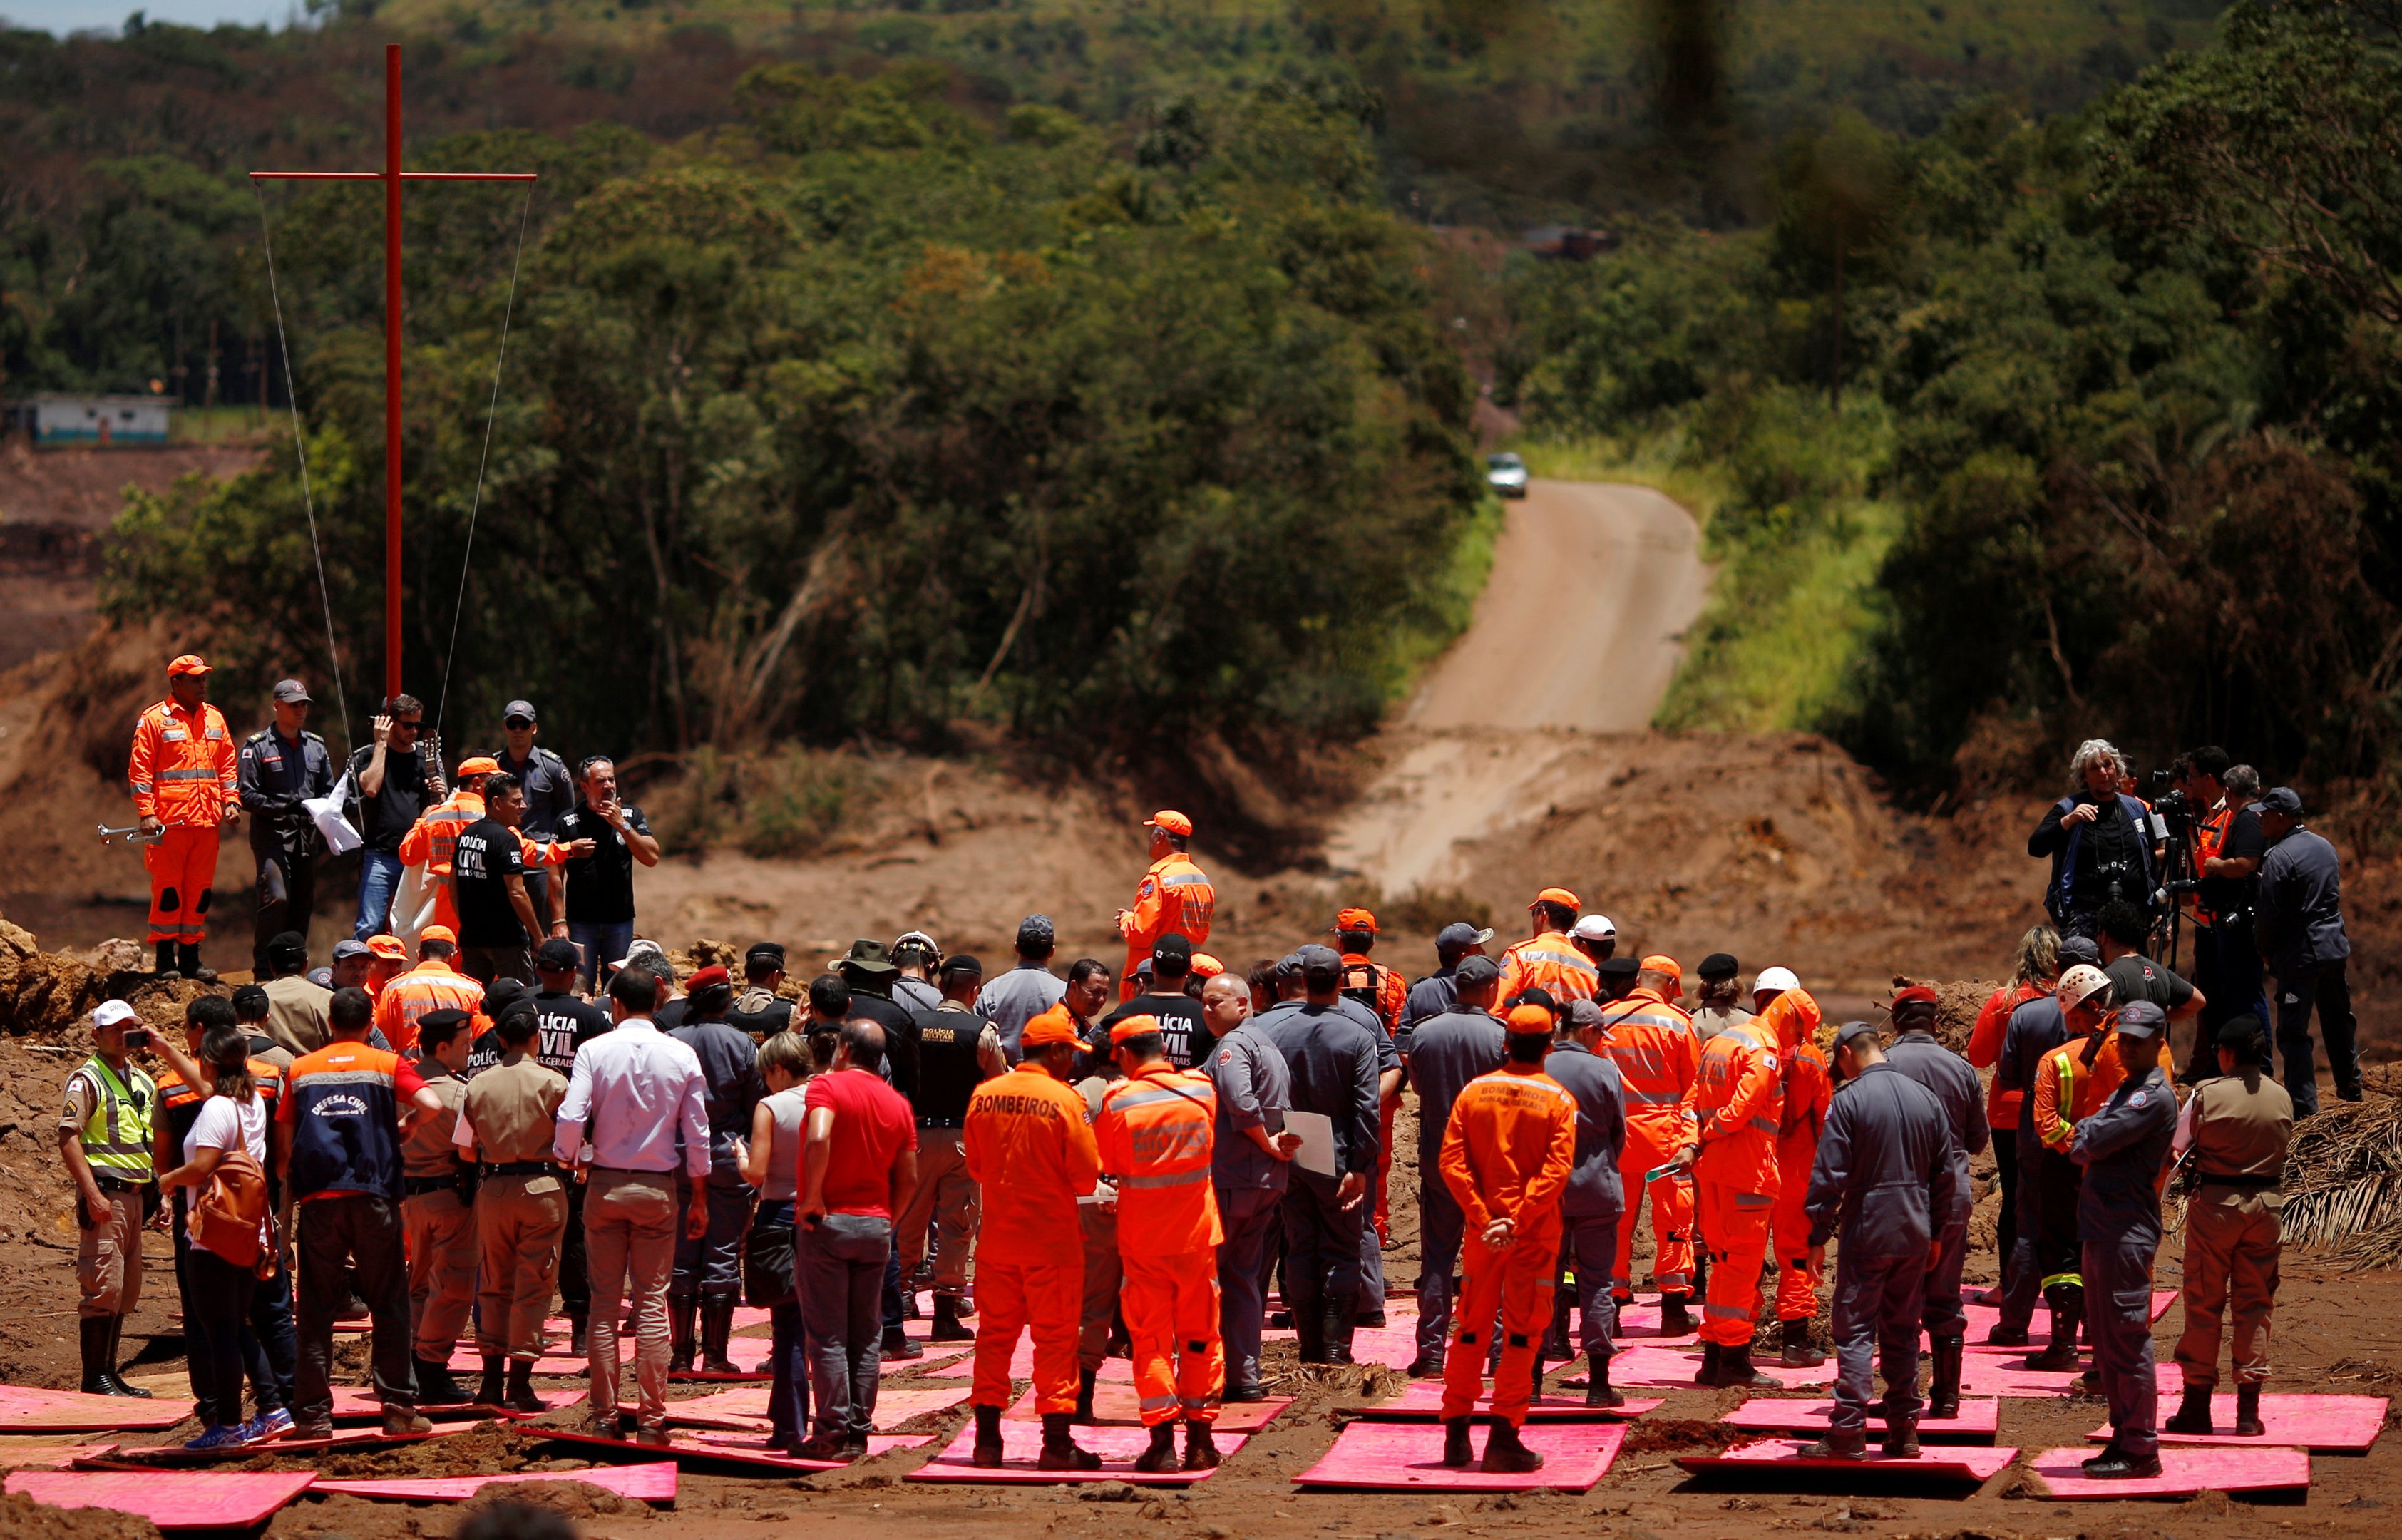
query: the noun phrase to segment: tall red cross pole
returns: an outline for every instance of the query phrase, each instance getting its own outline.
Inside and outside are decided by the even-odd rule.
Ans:
[[[385,412],[386,468],[385,697],[401,694],[402,426],[402,189],[405,182],[532,182],[536,173],[420,172],[402,170],[401,48],[395,44],[385,48],[385,164],[381,172],[252,172],[255,180],[336,181],[380,181],[384,186],[385,228]]]

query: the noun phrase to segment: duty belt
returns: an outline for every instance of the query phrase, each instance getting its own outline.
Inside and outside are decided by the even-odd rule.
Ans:
[[[414,1197],[446,1189],[456,1189],[460,1177],[454,1174],[438,1176],[403,1176],[404,1195]]]
[[[96,1166],[90,1168],[96,1185],[104,1190],[131,1192],[142,1192],[152,1185],[152,1179],[133,1180],[116,1175],[107,1169]]]
[[[963,1118],[918,1118],[915,1125],[920,1129],[959,1129],[963,1127]]]
[[[535,1159],[496,1162],[484,1162],[481,1167],[481,1175],[485,1176],[525,1176],[550,1175],[554,1170],[552,1162],[546,1160]]]
[[[2246,1190],[2274,1189],[2281,1186],[2281,1177],[2276,1176],[2204,1174],[2196,1177],[2196,1186],[2219,1186]]]

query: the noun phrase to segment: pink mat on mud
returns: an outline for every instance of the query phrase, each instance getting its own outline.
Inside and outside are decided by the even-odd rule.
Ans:
[[[1698,1328],[1679,1335],[1664,1335],[1660,1330],[1661,1307],[1656,1299],[1648,1302],[1639,1300],[1621,1305],[1618,1313],[1618,1327],[1614,1337],[1622,1341],[1640,1341],[1652,1345],[1689,1344],[1698,1341]],[[1698,1322],[1699,1307],[1696,1303],[1688,1310]]]
[[[1701,1353],[1667,1347],[1630,1347],[1612,1357],[1611,1382],[1620,1388],[1636,1385],[1694,1388],[1693,1378],[1702,1364]],[[1755,1368],[1790,1389],[1829,1384],[1834,1377],[1833,1360],[1815,1368],[1788,1368],[1755,1354],[1753,1362]]]
[[[2045,1493],[2056,1501],[2191,1496],[2203,1491],[2249,1492],[2306,1488],[2310,1481],[2310,1456],[2304,1450],[2282,1448],[2161,1449],[2162,1475],[2145,1478],[2095,1478],[2083,1476],[2080,1465],[2095,1452],[2089,1447],[2053,1449],[2031,1457],[2028,1465]]]
[[[1101,1467],[1089,1471],[1042,1471],[1035,1467],[1042,1438],[1040,1423],[1004,1419],[1001,1424],[1005,1464],[998,1467],[980,1467],[971,1464],[975,1431],[973,1424],[963,1427],[945,1449],[904,1479],[921,1482],[1044,1484],[1121,1481],[1141,1485],[1191,1486],[1215,1474],[1215,1469],[1149,1474],[1135,1470],[1133,1462],[1150,1444],[1149,1433],[1144,1428],[1078,1426],[1072,1431],[1076,1443],[1101,1457]],[[1221,1431],[1213,1440],[1222,1458],[1231,1459],[1249,1435]]]
[[[136,1398],[97,1396],[18,1385],[0,1385],[0,1426],[11,1432],[126,1431],[170,1428],[191,1415],[195,1405],[189,1398],[160,1397],[146,1401]]]
[[[769,1426],[768,1405],[772,1386],[743,1386],[668,1404],[668,1421],[673,1425],[757,1432]],[[963,1404],[972,1393],[968,1386],[880,1385],[874,1424],[878,1432],[890,1432],[913,1418],[931,1412],[942,1412]]]
[[[167,1468],[198,1467],[237,1462],[266,1452],[295,1455],[330,1450],[349,1451],[407,1444],[469,1432],[476,1424],[467,1421],[435,1424],[429,1433],[387,1437],[378,1425],[336,1429],[329,1439],[304,1441],[286,1437],[261,1444],[205,1451],[189,1451],[177,1443],[142,1447],[120,1446],[114,1453],[95,1463],[103,1468]]]
[[[260,1523],[311,1486],[315,1473],[224,1473],[192,1472],[134,1474],[21,1471],[7,1474],[5,1490],[54,1506],[104,1508],[145,1518],[161,1530],[245,1528]]]
[[[1094,1419],[1090,1423],[1079,1422],[1077,1427],[1096,1426],[1141,1427],[1139,1395],[1132,1383],[1098,1383],[1094,1399]],[[1213,1425],[1219,1433],[1247,1433],[1261,1431],[1291,1401],[1290,1397],[1271,1397],[1259,1402],[1222,1404]],[[1035,1409],[1034,1393],[1031,1388],[1004,1409],[1004,1419],[1038,1423],[1042,1414]]]
[[[1821,1433],[1829,1426],[1835,1403],[1830,1399],[1755,1397],[1718,1419],[1726,1425],[1746,1431]],[[1998,1432],[1998,1400],[1964,1398],[1958,1417],[1940,1420],[1920,1416],[1917,1426],[1921,1438],[1956,1438],[1989,1439]],[[1884,1419],[1882,1406],[1872,1400],[1865,1410],[1869,1423],[1881,1425]]]
[[[536,1375],[587,1377],[588,1368],[586,1358],[559,1355],[546,1355],[536,1360],[531,1370]],[[447,1366],[454,1375],[481,1372],[481,1359],[472,1343],[457,1346]],[[631,1334],[623,1334],[619,1340],[621,1365],[629,1367],[631,1363],[633,1341]]]
[[[2260,1449],[2270,1446],[2286,1446],[2324,1452],[2362,1453],[2372,1446],[2381,1430],[2389,1403],[2385,1397],[2318,1395],[2263,1395],[2260,1405],[2263,1435],[2251,1437],[2234,1435],[2235,1396],[2230,1393],[2212,1396],[2215,1434],[2190,1435],[2169,1432],[2166,1423],[2183,1403],[2181,1390],[2162,1389],[2157,1414],[2162,1445],[2228,1447],[2233,1449]],[[2088,1435],[2091,1439],[2106,1441],[2111,1432],[2107,1423]]]
[[[1966,1396],[2047,1397],[2066,1396],[2082,1370],[2045,1371],[2025,1368],[2024,1362],[2033,1348],[1971,1349],[1963,1355],[1961,1388]]]
[[[1972,1348],[1981,1344],[1986,1334],[1999,1323],[2000,1307],[1967,1302],[1964,1304],[1967,1341]],[[2178,1299],[2178,1291],[2156,1289],[2153,1294],[2151,1318],[2157,1322]],[[2044,1316],[2038,1309],[2033,1327],[2036,1347],[2040,1347],[2043,1339]],[[2034,1348],[2010,1350],[2026,1353]]]
[[[1806,1440],[1769,1439],[1735,1447],[1719,1453],[1677,1456],[1675,1464],[1691,1473],[1751,1473],[1783,1471],[1834,1471],[1875,1477],[1983,1482],[2009,1465],[2019,1453],[2015,1447],[1988,1448],[1973,1446],[1923,1447],[1919,1455],[1911,1459],[1890,1459],[1880,1455],[1871,1441],[1869,1460],[1802,1459],[1801,1451],[1808,1447]]]
[[[1446,1431],[1436,1423],[1359,1422],[1346,1426],[1322,1459],[1292,1478],[1305,1487],[1366,1491],[1515,1492],[1539,1490],[1584,1492],[1600,1479],[1613,1462],[1627,1433],[1622,1423],[1532,1423],[1520,1430],[1523,1442],[1546,1457],[1541,1469],[1523,1474],[1485,1473],[1473,1464],[1453,1469],[1440,1464]],[[1470,1428],[1471,1448],[1480,1459],[1492,1430],[1481,1422]]]
[[[929,1378],[973,1378],[974,1356],[972,1343],[969,1350],[954,1361],[934,1366],[931,1354],[928,1362],[916,1366]],[[1030,1338],[1022,1333],[1010,1362],[1009,1374],[1014,1379],[1031,1379],[1033,1372],[1033,1352]],[[1122,1358],[1106,1359],[1097,1373],[1101,1381],[1132,1383],[1132,1364]]]
[[[468,1500],[487,1486],[532,1482],[579,1481],[629,1498],[671,1505],[676,1498],[678,1467],[671,1460],[638,1465],[600,1466],[586,1470],[420,1478],[369,1479],[320,1479],[311,1490],[375,1498],[409,1501],[453,1502]]]
[[[778,1471],[803,1473],[842,1468],[846,1462],[798,1460],[767,1448],[765,1433],[705,1430],[672,1430],[668,1446],[638,1445],[629,1437],[614,1439],[578,1430],[539,1428],[527,1431],[544,1438],[608,1450],[654,1461],[664,1457],[676,1461],[720,1461]],[[870,1435],[866,1458],[872,1458],[892,1450],[919,1447],[932,1441],[930,1437]]]
[[[1663,1405],[1661,1398],[1628,1396],[1618,1409],[1587,1408],[1581,1395],[1548,1392],[1528,1409],[1530,1422],[1601,1422],[1632,1420]],[[1384,1421],[1430,1421],[1438,1418],[1443,1391],[1440,1380],[1411,1381],[1398,1396],[1375,1403],[1339,1408],[1344,1415]],[[1480,1401],[1478,1412],[1489,1412],[1489,1405]]]
[[[338,1423],[380,1420],[383,1406],[372,1389],[343,1385],[333,1390],[331,1418]],[[473,1403],[419,1406],[416,1409],[430,1419],[440,1421],[464,1417],[478,1420],[506,1420],[531,1415]],[[536,1395],[544,1401],[546,1409],[555,1410],[585,1399],[588,1393],[581,1389],[537,1389]]]
[[[118,1446],[112,1442],[77,1445],[41,1445],[0,1446],[0,1470],[66,1469],[79,1461],[98,1459],[114,1451]]]

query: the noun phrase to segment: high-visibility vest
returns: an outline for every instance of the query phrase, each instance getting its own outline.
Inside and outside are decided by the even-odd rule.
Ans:
[[[2073,1142],[2075,1127],[2076,1079],[2078,1068],[2078,1061],[2084,1040],[2079,1039],[2054,1052],[2051,1057],[2055,1077],[2057,1118],[2058,1125],[2053,1137],[2045,1141],[2050,1148],[2062,1151],[2067,1150]]]
[[[146,1073],[130,1067],[122,1078],[95,1054],[77,1068],[70,1079],[82,1078],[95,1092],[95,1107],[81,1134],[86,1161],[93,1169],[108,1171],[123,1179],[146,1182],[154,1176],[150,1109],[157,1104],[157,1088]]]

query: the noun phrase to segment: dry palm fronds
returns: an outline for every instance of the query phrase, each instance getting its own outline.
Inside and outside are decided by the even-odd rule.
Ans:
[[[2402,1259],[2402,1101],[2373,1090],[2363,1102],[2338,1104],[2296,1124],[2285,1168],[2281,1232],[2287,1243],[2331,1247],[2344,1264],[2355,1268],[2390,1266]]]

